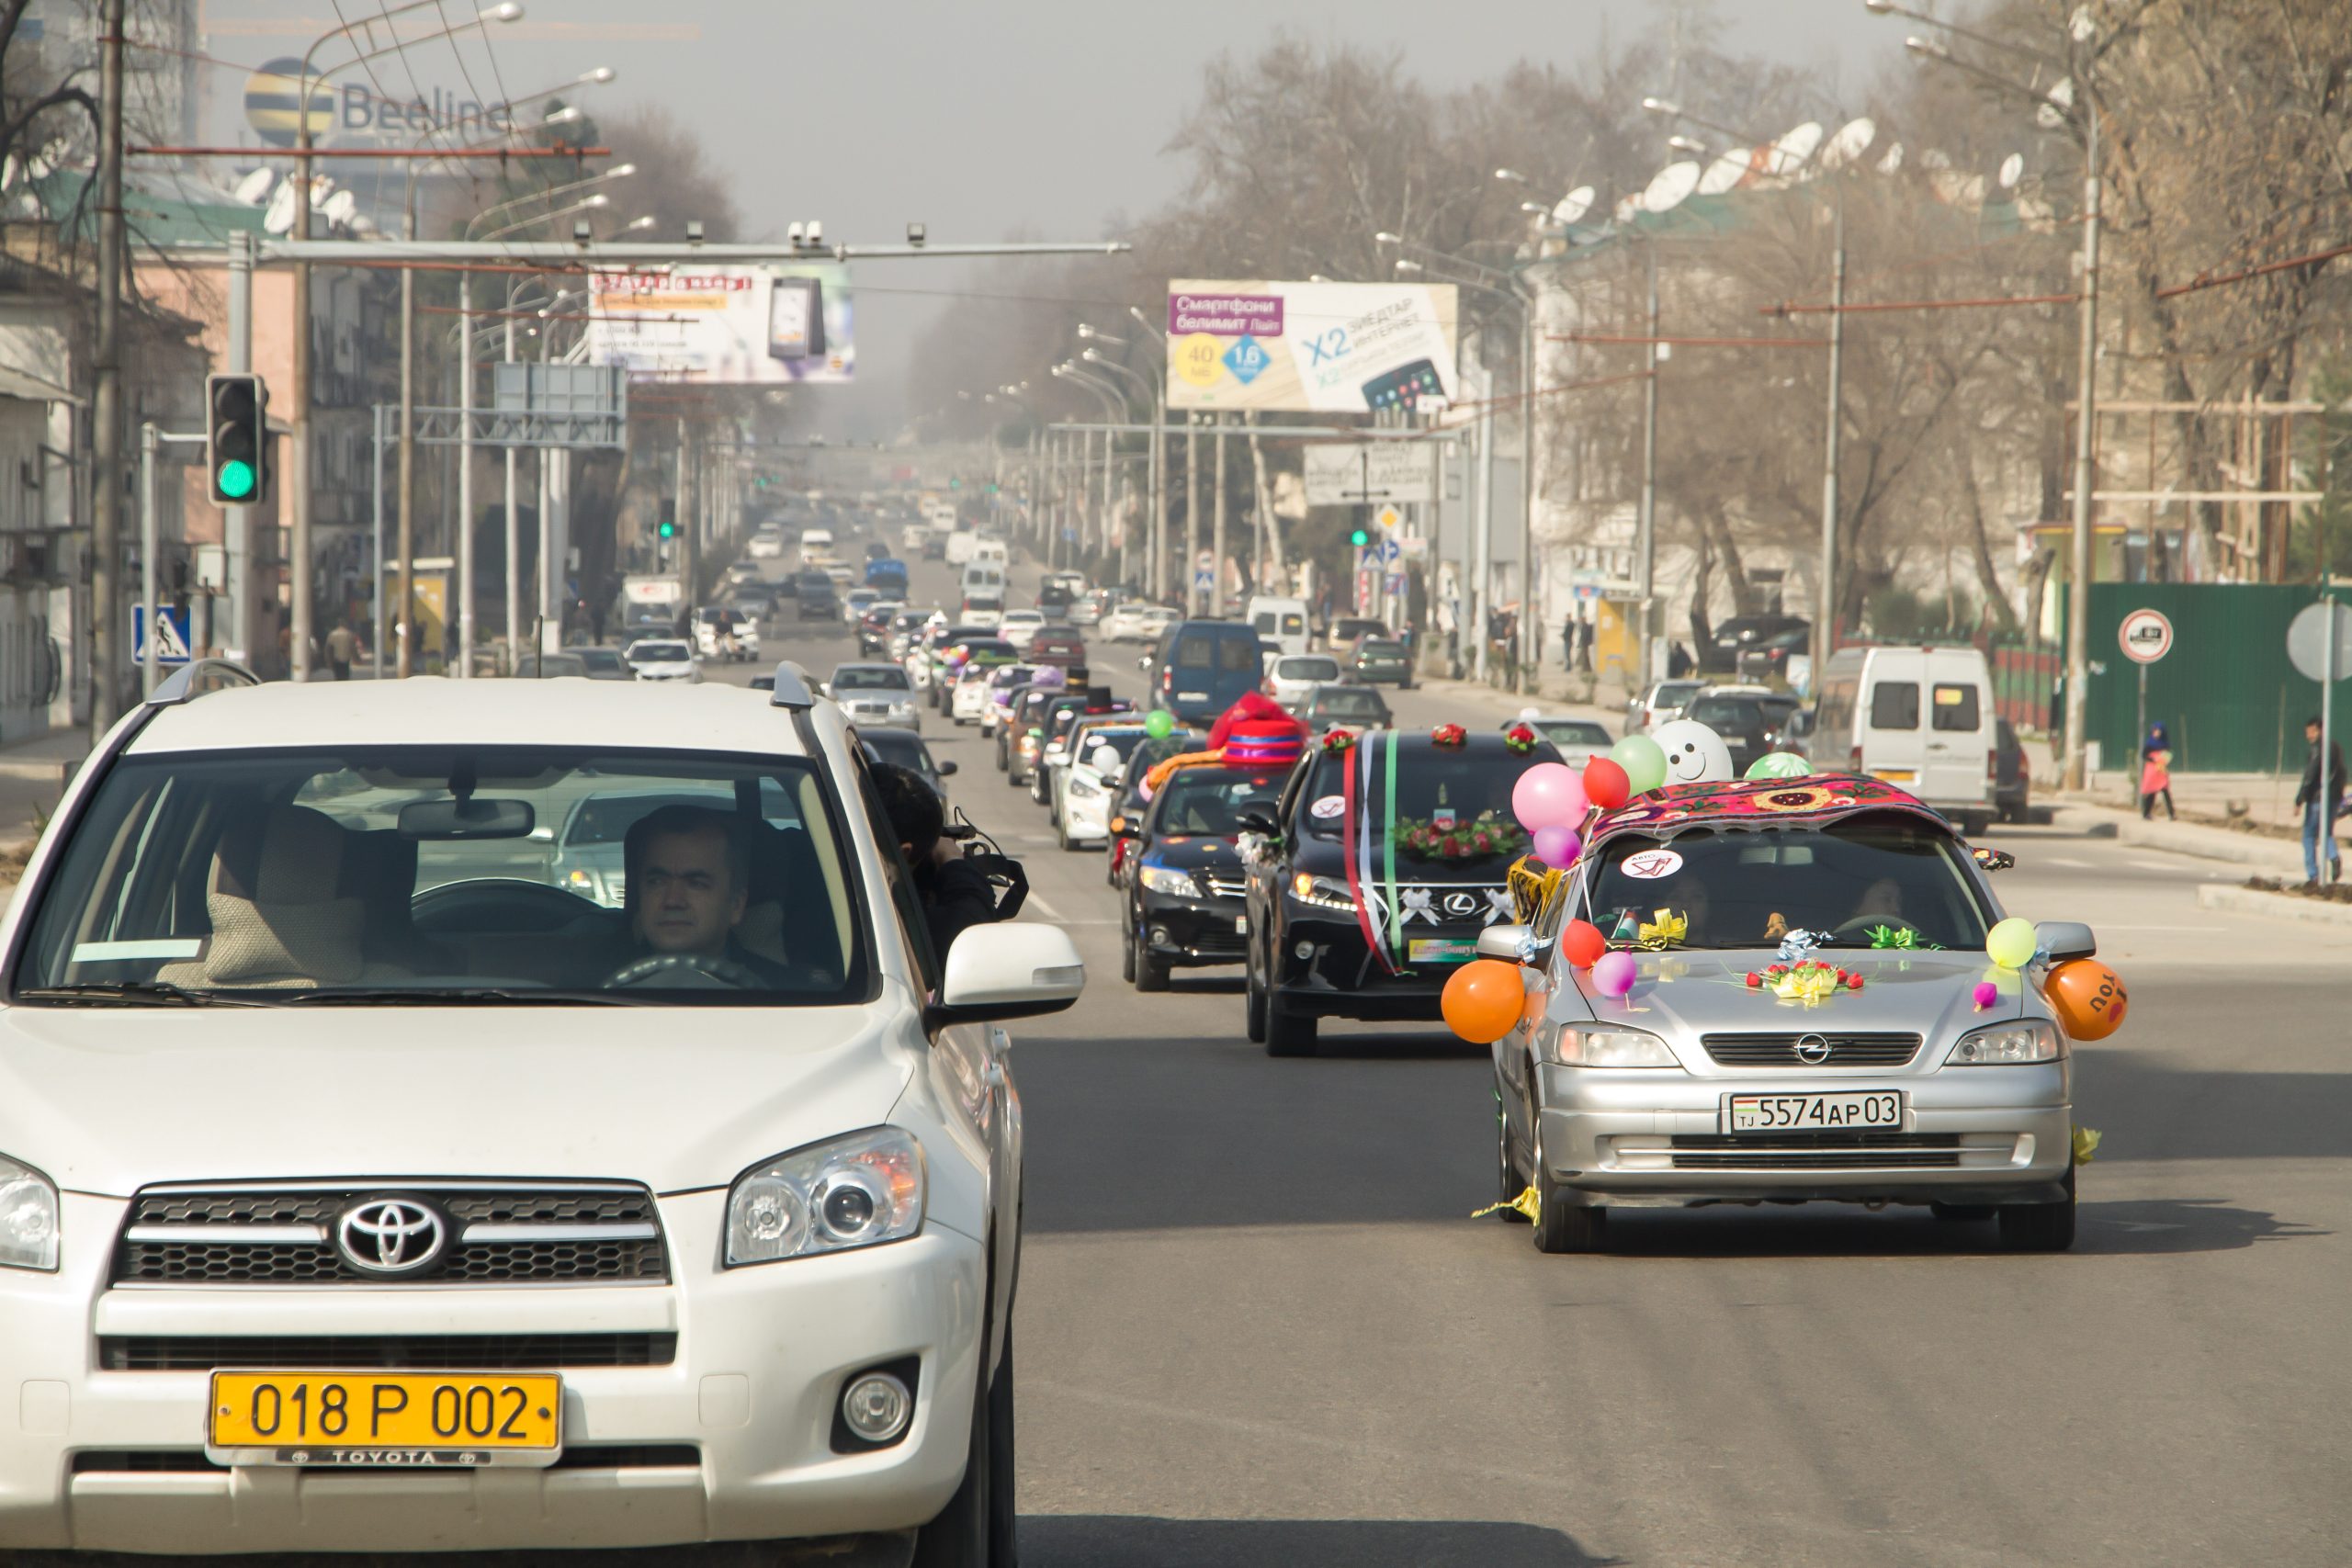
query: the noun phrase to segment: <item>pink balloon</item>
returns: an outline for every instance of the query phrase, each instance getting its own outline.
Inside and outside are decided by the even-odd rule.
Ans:
[[[1563,763],[1547,762],[1532,765],[1521,774],[1514,786],[1512,803],[1515,817],[1531,833],[1547,827],[1571,829],[1581,821],[1589,805],[1581,778]]]
[[[1573,863],[1581,848],[1579,837],[1566,826],[1552,825],[1536,829],[1532,837],[1534,856],[1549,867],[1565,867]]]
[[[1974,987],[1973,996],[1974,1006],[1979,1010],[1992,1008],[1999,999],[1999,988],[1993,981],[1981,981]]]
[[[1594,964],[1591,973],[1595,987],[1604,996],[1622,998],[1631,992],[1638,975],[1637,962],[1631,953],[1619,951],[1605,953]]]

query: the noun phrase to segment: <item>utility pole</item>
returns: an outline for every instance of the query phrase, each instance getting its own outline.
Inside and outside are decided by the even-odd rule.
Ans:
[[[224,507],[224,589],[229,609],[230,637],[220,644],[234,658],[251,660],[251,508],[239,503]],[[253,235],[242,230],[232,234],[228,266],[227,339],[228,368],[233,373],[252,373]],[[265,425],[260,437],[266,443],[271,438]]]
[[[456,540],[458,610],[458,666],[451,673],[460,679],[470,679],[476,625],[476,554],[472,504],[473,444],[472,416],[475,383],[471,272],[459,272],[458,364],[460,423]]]
[[[122,196],[125,0],[103,0],[101,33],[96,292],[94,337],[92,418],[91,673],[90,733],[94,743],[118,717],[125,651],[119,616],[124,428],[120,378],[120,307],[124,254]]]
[[[306,257],[297,260],[294,272],[289,448],[284,506],[287,524],[286,569],[289,599],[289,674],[298,682],[310,678],[311,582],[312,555],[311,510],[312,263]],[[311,239],[312,79],[306,58],[298,78],[293,238],[305,243]]]
[[[1842,196],[1836,212],[1831,301],[1828,383],[1820,557],[1820,581],[1812,640],[1812,687],[1817,694],[1834,648],[1834,625],[1838,610],[1837,580],[1842,396],[1842,348],[1846,263]]]
[[[2069,567],[2066,664],[2064,786],[2079,790],[2087,785],[2086,702],[2089,677],[2087,631],[2090,604],[2092,502],[2095,479],[2098,283],[2098,247],[2101,216],[2101,179],[2099,164],[2099,116],[2094,94],[2082,94],[2086,118],[2077,423]]]
[[[510,441],[503,452],[504,624],[510,670],[518,670],[522,643],[522,584],[520,577],[520,541],[517,450]],[[503,320],[503,361],[514,365],[516,344],[514,319],[511,309]],[[545,332],[551,339],[554,329],[551,321]],[[540,520],[543,538],[545,520],[543,508]]]
[[[1514,688],[1533,690],[1534,638],[1540,627],[1537,614],[1535,534],[1534,523],[1542,494],[1535,465],[1534,423],[1538,413],[1537,389],[1540,368],[1535,301],[1530,295],[1521,294],[1515,282],[1512,292],[1519,294],[1521,333],[1522,393],[1520,411],[1521,550],[1523,604],[1518,624],[1521,671],[1514,674]]]
[[[1644,468],[1637,526],[1635,573],[1635,650],[1636,691],[1645,690],[1656,674],[1651,669],[1651,604],[1654,576],[1659,346],[1659,296],[1655,241],[1648,246],[1645,397],[1643,447]]]
[[[682,415],[677,421],[676,493],[677,536],[680,547],[682,603],[688,623],[685,635],[691,637],[699,552],[697,505],[688,421]]]
[[[1225,613],[1224,571],[1227,551],[1228,513],[1227,460],[1228,437],[1223,415],[1215,414],[1215,497],[1209,615],[1220,618]]]
[[[1183,558],[1180,565],[1179,578],[1182,587],[1185,614],[1191,615],[1198,608],[1191,588],[1193,563],[1198,554],[1200,507],[1198,432],[1199,413],[1193,412],[1187,415],[1186,450],[1187,511]],[[1159,594],[1165,596],[1164,578]]]
[[[397,487],[398,491],[397,546],[399,554],[399,595],[394,614],[380,617],[373,637],[378,649],[377,668],[380,674],[382,640],[400,626],[396,669],[400,679],[412,675],[411,640],[406,629],[413,604],[414,420],[415,397],[414,381],[414,268],[400,268],[400,414]],[[414,194],[413,181],[403,225],[406,238],[415,238]],[[378,561],[378,576],[380,582],[384,563]]]

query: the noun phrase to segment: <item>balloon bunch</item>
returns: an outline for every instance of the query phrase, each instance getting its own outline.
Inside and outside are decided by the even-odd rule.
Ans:
[[[2076,958],[2052,966],[2044,981],[2044,997],[2068,1038],[2088,1042],[2108,1038],[2122,1025],[2129,1008],[2128,991],[2113,968],[2093,958]],[[2011,916],[1996,923],[1986,935],[1985,952],[1999,970],[2012,974],[2046,956],[2041,950],[2033,923]],[[1991,1005],[2001,988],[1988,980],[1976,987],[1974,999],[1980,1009]]]

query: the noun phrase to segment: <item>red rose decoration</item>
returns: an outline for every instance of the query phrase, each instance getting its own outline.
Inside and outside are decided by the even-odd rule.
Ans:
[[[1863,977],[1859,974],[1850,974],[1844,978],[1847,988],[1856,991],[1863,987]]]
[[[1448,723],[1435,727],[1430,733],[1430,739],[1434,744],[1444,747],[1459,747],[1466,742],[1466,732],[1464,727],[1457,723]]]
[[[1532,728],[1523,723],[1510,726],[1505,732],[1506,749],[1515,754],[1523,755],[1531,753],[1540,738]]]
[[[1355,732],[1345,728],[1335,728],[1326,732],[1321,741],[1322,750],[1328,753],[1339,754],[1352,750],[1357,743],[1358,738]]]
[[[1755,972],[1748,972],[1745,976],[1745,984],[1751,988],[1760,988],[1762,984],[1762,978]]]

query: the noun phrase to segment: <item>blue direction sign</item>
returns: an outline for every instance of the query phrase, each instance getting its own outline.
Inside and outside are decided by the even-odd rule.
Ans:
[[[185,665],[190,659],[188,644],[188,612],[184,608],[164,606],[160,616],[161,631],[157,650],[157,662],[164,665]],[[146,655],[146,606],[135,604],[132,607],[132,662],[143,664]]]

